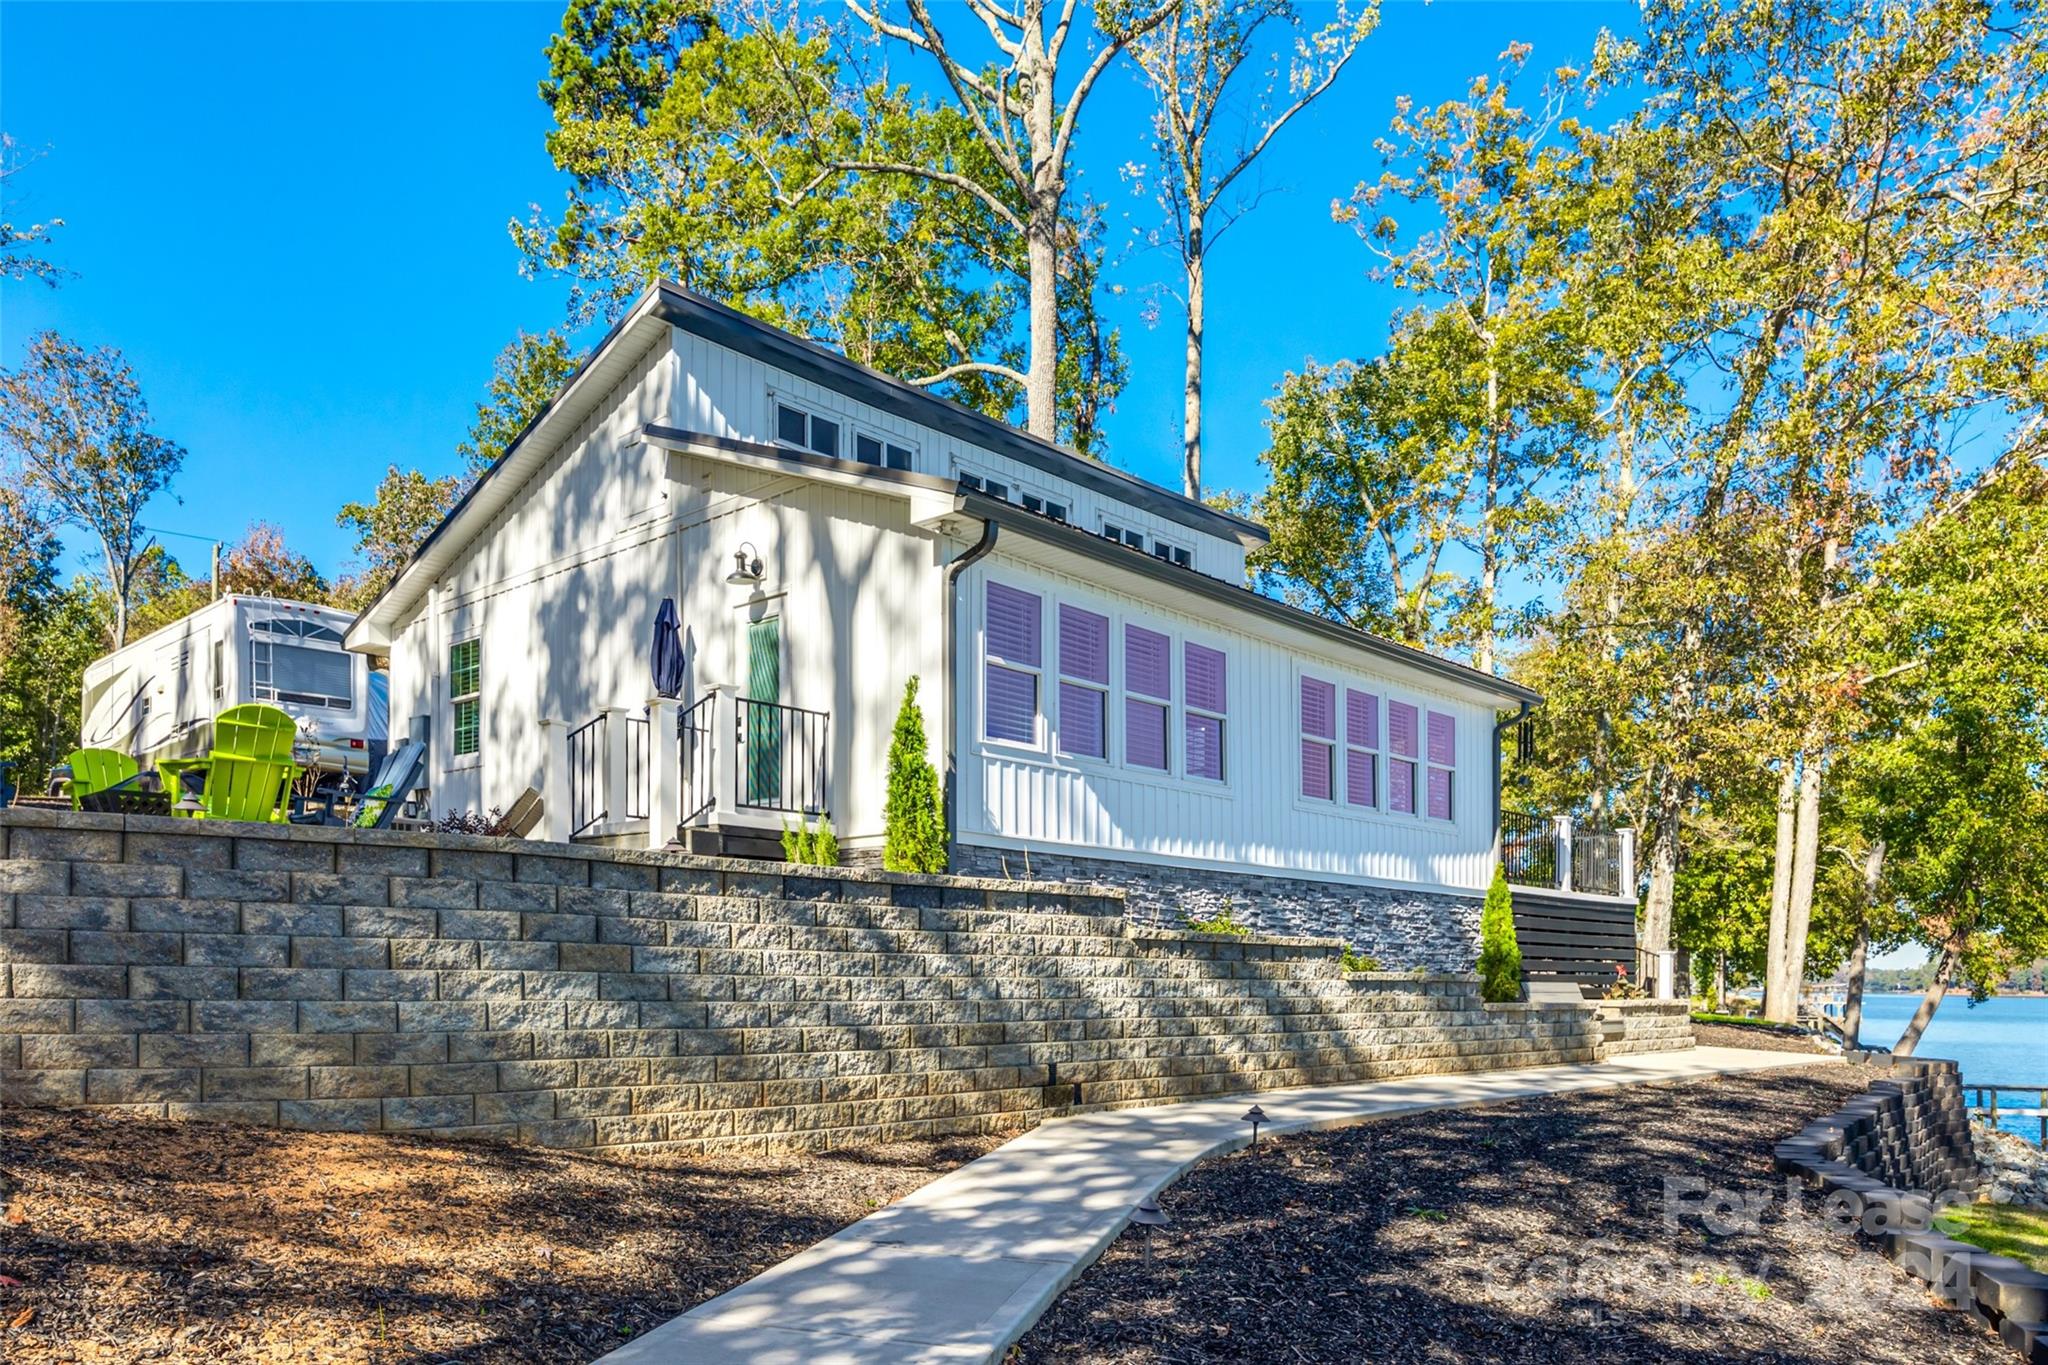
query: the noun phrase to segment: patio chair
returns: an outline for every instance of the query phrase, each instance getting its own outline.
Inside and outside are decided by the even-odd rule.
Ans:
[[[291,716],[275,706],[253,703],[230,707],[214,718],[212,747],[204,763],[204,785],[199,797],[202,809],[194,814],[203,818],[283,823],[288,817],[290,787],[297,771],[292,757],[298,730]],[[165,784],[176,791],[175,775]]]
[[[71,752],[66,759],[71,774],[67,789],[74,809],[83,809],[82,802],[85,797],[133,779],[139,773],[139,764],[130,755],[117,751],[93,748],[81,748]]]
[[[390,827],[408,793],[418,786],[424,770],[426,754],[425,744],[417,740],[407,740],[391,750],[361,799],[353,825],[365,829],[385,829]]]

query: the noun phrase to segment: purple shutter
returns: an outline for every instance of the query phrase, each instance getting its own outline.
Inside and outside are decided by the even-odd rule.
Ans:
[[[1331,798],[1331,745],[1308,737],[1301,740],[1302,796],[1326,800]]]
[[[1448,820],[1452,818],[1451,790],[1452,786],[1452,773],[1449,769],[1431,768],[1427,774],[1427,814],[1430,819]]]
[[[1059,646],[1060,672],[1066,676],[1106,685],[1109,680],[1109,622],[1108,617],[1062,603],[1059,607]]]
[[[1346,753],[1346,801],[1353,805],[1370,808],[1376,805],[1376,755],[1371,752],[1354,749]]]
[[[1378,699],[1377,695],[1346,689],[1346,743],[1354,747],[1372,749],[1378,749]]]
[[[1414,799],[1414,786],[1415,766],[1412,762],[1396,759],[1389,762],[1388,768],[1389,790],[1389,810],[1399,813],[1413,814],[1415,810]]]
[[[1059,739],[1061,751],[1066,754],[1101,758],[1106,756],[1104,729],[1106,694],[1099,690],[1062,680],[1059,689]]]
[[[993,659],[1036,668],[1041,662],[1041,600],[1039,596],[992,581],[987,584],[987,653]]]
[[[1418,708],[1410,704],[1394,701],[1387,704],[1388,740],[1391,752],[1405,758],[1419,758]]]
[[[1167,707],[1133,697],[1126,697],[1125,702],[1125,759],[1129,766],[1162,771],[1167,770]]]
[[[1170,641],[1166,635],[1127,623],[1125,654],[1126,674],[1125,687],[1128,692],[1164,700],[1171,699],[1171,664]]]
[[[1226,660],[1223,653],[1197,644],[1190,643],[1185,646],[1185,687],[1187,705],[1200,710],[1219,713],[1227,712]]]
[[[986,733],[988,738],[1028,744],[1036,743],[1037,677],[1010,669],[991,661],[986,666]]]
[[[1452,715],[1431,711],[1427,718],[1428,761],[1432,764],[1450,767],[1455,765],[1455,719]]]
[[[1335,684],[1304,676],[1301,681],[1301,730],[1304,735],[1310,735],[1326,740],[1335,738]]]
[[[1223,722],[1215,717],[1191,713],[1186,716],[1186,758],[1188,775],[1218,781],[1223,780]]]

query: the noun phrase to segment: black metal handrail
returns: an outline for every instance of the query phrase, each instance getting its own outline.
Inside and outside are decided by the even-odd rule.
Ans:
[[[715,804],[716,797],[713,717],[715,698],[713,693],[680,712],[678,717],[679,777],[683,799],[678,825],[690,825]]]
[[[570,733],[567,738],[567,760],[570,794],[570,834],[573,838],[607,818],[608,812],[604,804],[603,762],[607,715],[602,713]]]
[[[1518,885],[1552,888],[1558,886],[1558,853],[1555,821],[1550,817],[1505,810],[1501,812],[1502,866],[1506,881]]]
[[[740,698],[736,700],[735,804],[741,808],[763,809],[808,815],[828,813],[827,769],[829,713]]]
[[[647,819],[650,811],[650,721],[644,713],[638,716],[629,715],[625,721],[626,803],[625,819]]]
[[[1621,876],[1621,835],[1615,832],[1581,827],[1573,830],[1571,845],[1572,876],[1570,886],[1573,891],[1610,896],[1622,895]]]

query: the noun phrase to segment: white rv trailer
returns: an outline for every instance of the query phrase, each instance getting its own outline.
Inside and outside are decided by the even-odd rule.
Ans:
[[[129,753],[146,767],[158,759],[204,755],[211,745],[213,716],[231,706],[249,702],[271,703],[293,716],[300,730],[299,762],[328,774],[363,774],[387,746],[388,692],[385,674],[372,670],[367,656],[346,651],[341,643],[354,614],[335,608],[267,597],[230,594],[91,663],[84,671],[80,745]]]

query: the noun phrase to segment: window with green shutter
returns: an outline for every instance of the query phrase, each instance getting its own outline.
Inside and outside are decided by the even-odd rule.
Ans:
[[[480,751],[480,640],[472,638],[451,645],[449,671],[452,713],[453,754],[458,757],[474,755]]]

